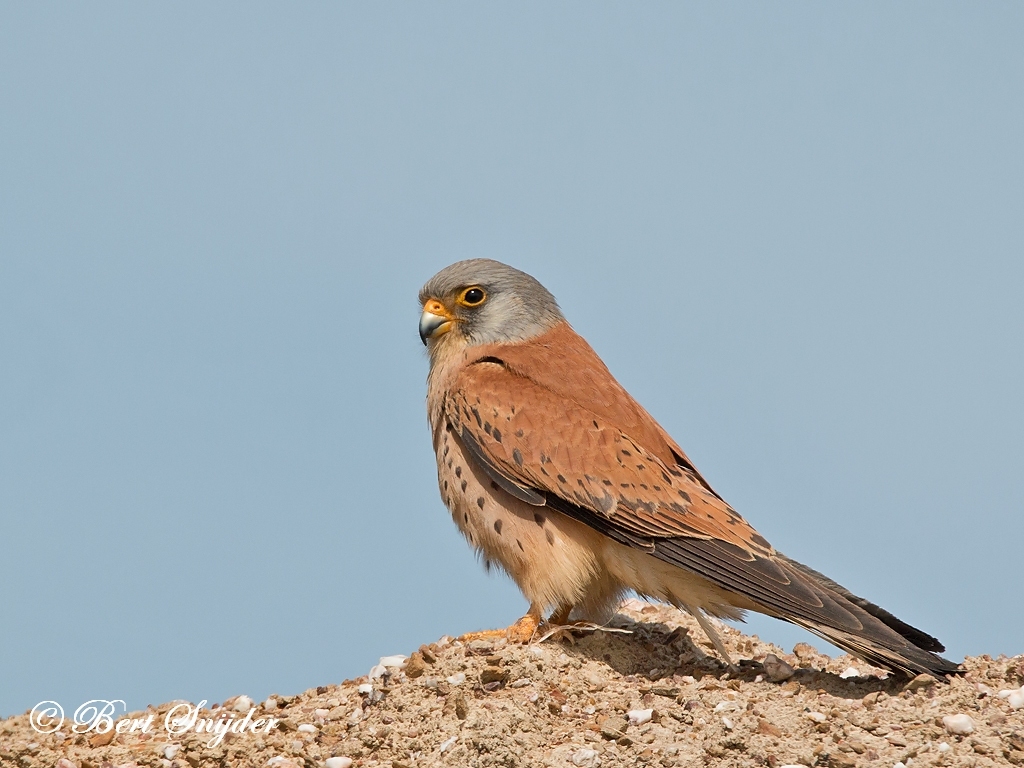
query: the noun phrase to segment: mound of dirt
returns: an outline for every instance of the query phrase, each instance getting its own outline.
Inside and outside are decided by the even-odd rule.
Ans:
[[[198,712],[199,722],[229,724],[250,717],[242,733],[197,733],[195,725],[172,737],[163,726],[168,712],[187,713],[190,706],[176,701],[127,716],[154,723],[147,731],[74,734],[68,725],[45,736],[32,728],[29,713],[0,721],[0,765],[57,768],[255,766],[259,768],[483,766],[785,766],[878,767],[1024,765],[1024,656],[967,658],[964,676],[944,683],[925,676],[913,680],[891,677],[848,656],[832,659],[801,643],[791,654],[724,625],[718,627],[738,666],[731,670],[720,662],[692,617],[670,608],[626,600],[608,629],[560,634],[525,647],[481,640],[465,644],[445,637],[405,657],[387,657],[365,677],[255,704],[242,696]]]

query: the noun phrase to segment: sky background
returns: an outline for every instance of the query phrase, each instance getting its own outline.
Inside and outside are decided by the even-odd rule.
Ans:
[[[711,483],[778,548],[943,639],[951,656],[1024,652],[1021,562],[1024,537],[1024,5],[1009,3],[720,4],[137,4],[7,3],[0,7],[0,717],[52,698],[70,709],[91,698],[124,698],[131,709],[162,702],[291,693],[363,674],[384,654],[405,653],[442,635],[511,624],[527,607],[512,582],[484,572],[440,503],[424,408],[426,357],[417,335],[417,289],[436,271],[457,259],[488,256],[538,276],[617,376],[680,443]],[[775,620],[753,617],[748,628],[787,647],[812,637]]]

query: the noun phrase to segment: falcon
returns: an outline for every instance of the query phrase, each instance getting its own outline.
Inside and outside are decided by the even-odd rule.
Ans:
[[[937,677],[960,671],[957,665],[937,655],[945,649],[940,642],[810,568],[779,553],[714,490],[670,436],[618,382],[592,348],[565,320],[554,297],[532,276],[495,260],[475,259],[457,262],[434,275],[421,290],[419,334],[429,353],[427,407],[441,495],[457,526],[489,567],[497,566],[513,579],[529,602],[528,614],[504,631],[510,639],[527,643],[548,613],[551,625],[565,625],[571,617],[603,620],[629,590],[691,612],[727,663],[732,661],[707,616],[740,620],[746,611],[756,611],[797,624],[868,662],[904,674],[928,673]]]

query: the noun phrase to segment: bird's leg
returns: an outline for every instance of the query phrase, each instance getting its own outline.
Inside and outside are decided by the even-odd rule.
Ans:
[[[695,618],[718,652],[730,668],[734,665],[728,652],[723,642],[714,628],[700,609],[695,609],[687,606],[687,609]]]
[[[543,608],[536,604],[531,604],[528,613],[506,629],[486,630],[464,634],[458,639],[463,642],[469,642],[475,640],[484,640],[505,639],[512,643],[526,644],[530,642],[541,623]]]
[[[564,604],[558,606],[547,621],[548,624],[554,626],[563,626],[568,624],[569,617],[574,607],[572,604]]]

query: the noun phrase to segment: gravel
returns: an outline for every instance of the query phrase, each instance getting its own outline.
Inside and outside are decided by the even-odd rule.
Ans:
[[[368,768],[610,766],[808,767],[857,768],[1024,765],[1024,709],[1017,702],[1024,693],[1024,657],[972,657],[965,660],[965,675],[946,682],[890,676],[848,656],[832,659],[801,643],[790,653],[726,626],[719,630],[737,668],[722,665],[692,618],[670,608],[631,600],[623,604],[610,626],[620,631],[578,631],[523,648],[500,641],[463,644],[445,637],[405,655],[384,656],[369,677],[329,684],[294,695],[275,694],[255,707],[254,718],[277,717],[281,722],[269,733],[228,734],[217,746],[210,746],[210,733],[170,736],[159,725],[174,701],[129,716],[153,716],[158,726],[148,733],[123,733],[95,744],[93,734],[39,733],[30,728],[28,713],[0,721],[0,766],[23,768],[229,768]],[[200,717],[240,717],[241,696],[201,713]]]

